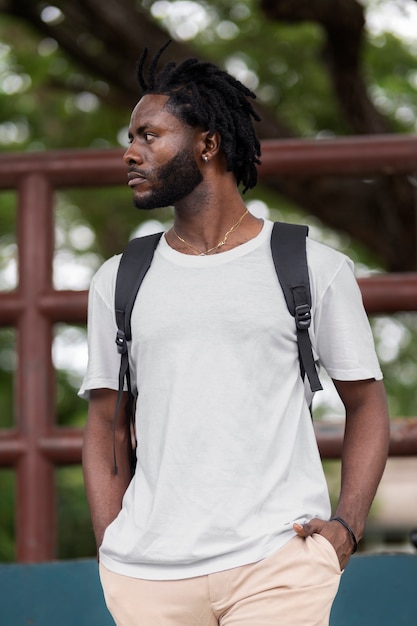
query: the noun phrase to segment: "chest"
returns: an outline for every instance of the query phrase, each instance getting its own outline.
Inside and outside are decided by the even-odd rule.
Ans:
[[[289,313],[272,262],[267,259],[246,259],[214,267],[194,268],[177,266],[157,257],[154,261],[141,287],[132,315],[133,334],[139,342],[157,341],[195,336],[213,342],[228,342],[251,336],[273,341],[279,336],[292,344],[295,340],[294,320]]]

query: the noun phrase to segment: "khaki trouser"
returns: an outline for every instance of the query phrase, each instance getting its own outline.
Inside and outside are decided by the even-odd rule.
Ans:
[[[336,553],[330,543],[319,534],[305,539],[296,536],[272,556],[255,563],[211,574],[187,579],[162,581],[137,579],[113,573],[100,564],[100,575],[107,606],[118,626],[328,626],[330,610],[339,585],[341,573]]]

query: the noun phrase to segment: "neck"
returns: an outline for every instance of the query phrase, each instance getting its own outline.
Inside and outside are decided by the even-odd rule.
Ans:
[[[225,251],[243,243],[254,237],[260,232],[262,225],[261,221],[249,214],[238,190],[233,175],[229,172],[224,172],[203,181],[191,194],[175,205],[175,213],[173,229],[167,233],[166,238],[169,245],[180,252],[187,254],[200,254],[212,250],[212,254]]]
[[[204,256],[221,252],[223,247],[228,245],[229,241],[229,237],[239,228],[244,219],[248,214],[248,210],[246,208],[245,210],[236,222],[227,230],[222,238],[216,244],[211,247],[202,249],[198,248],[194,245],[188,242],[176,231],[175,227],[173,227],[172,231],[176,238],[190,251],[194,254],[198,254],[200,256]]]
[[[198,210],[188,211],[176,210],[173,228],[167,234],[167,240],[170,246],[186,254],[214,254],[222,252],[244,243],[255,236],[261,231],[262,222],[250,214],[239,196],[240,202],[233,206],[227,205],[221,207],[215,206]]]

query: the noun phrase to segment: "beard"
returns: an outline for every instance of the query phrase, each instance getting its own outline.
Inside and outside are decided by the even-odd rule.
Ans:
[[[154,172],[151,179],[148,179],[152,186],[151,190],[147,192],[134,194],[133,203],[136,208],[148,210],[158,208],[175,205],[175,203],[188,196],[202,181],[203,177],[196,163],[192,152],[183,151],[179,153],[168,162]]]

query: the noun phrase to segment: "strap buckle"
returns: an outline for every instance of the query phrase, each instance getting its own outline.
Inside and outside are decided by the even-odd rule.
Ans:
[[[311,312],[309,304],[303,304],[296,306],[295,311],[295,317],[296,325],[298,329],[303,330],[310,328],[311,318]]]
[[[122,355],[122,354],[126,353],[127,349],[127,345],[125,333],[123,331],[119,329],[117,332],[115,343],[116,343],[118,353]]]

